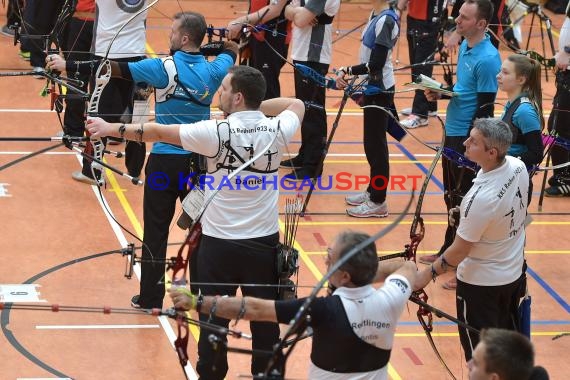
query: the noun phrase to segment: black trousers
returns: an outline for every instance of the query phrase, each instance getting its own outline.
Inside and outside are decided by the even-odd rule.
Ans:
[[[99,116],[109,123],[125,122],[130,122],[133,106],[133,99],[135,88],[135,82],[121,78],[111,78],[100,97],[100,101],[98,111]],[[127,142],[125,149],[125,160],[128,172],[132,176],[138,177],[144,164],[144,160],[146,153],[146,145],[143,143]],[[82,173],[86,176],[92,178],[91,163],[89,159],[84,157]],[[144,58],[143,56],[118,59],[112,59],[118,62],[134,62]],[[92,72],[91,81],[91,88],[94,88],[96,71]]]
[[[299,150],[299,155],[302,159],[304,169],[311,173],[315,171],[322,157],[327,137],[327,119],[325,107],[326,91],[325,87],[316,86],[313,82],[302,75],[294,69],[295,91],[296,98],[306,102],[311,102],[323,107],[321,109],[314,107],[310,107],[306,109],[301,128],[302,140],[301,146]],[[327,75],[329,65],[316,62],[310,62],[294,61],[295,64],[299,63],[315,70],[323,76]]]
[[[6,25],[11,26],[17,24],[21,25],[21,16],[20,12],[21,10],[23,15],[23,0],[9,0],[8,3],[6,13],[6,18],[7,20]]]
[[[90,52],[91,44],[93,36],[93,29],[94,21],[88,21],[72,17],[68,25],[65,38],[64,51],[64,56],[67,61],[86,61],[90,60],[92,56]],[[84,135],[85,125],[85,114],[86,101],[69,91],[65,101],[66,104],[64,118],[64,133],[71,136],[80,137]],[[83,74],[71,72],[67,76],[83,81],[84,85],[80,89],[87,92],[90,78],[88,74]]]
[[[386,132],[387,134],[388,115],[382,110],[375,108],[365,108],[363,111],[363,123],[364,129],[363,138],[365,154],[370,167],[370,181],[367,190],[370,194],[370,200],[376,203],[381,203],[385,201],[386,197],[390,172],[389,163],[389,156]],[[381,93],[376,95],[364,96],[364,105],[378,105],[387,108],[394,108],[393,101],[394,93]],[[394,91],[393,87],[386,91]]]
[[[235,295],[238,287],[234,285],[219,285],[219,283],[278,284],[278,279],[276,263],[276,247],[280,235],[276,233],[265,237],[239,240],[225,240],[203,235],[198,252],[198,274],[200,283],[218,283],[214,285],[200,285],[201,292],[206,295]],[[228,370],[227,357],[225,349],[219,345],[216,351],[208,339],[213,332],[201,328],[198,346],[199,357],[197,364],[197,371],[201,379],[208,380],[223,380]],[[278,342],[280,330],[278,324],[266,322],[250,322],[250,326],[253,337],[252,346],[254,350],[272,351],[273,345]],[[243,286],[241,290],[242,295],[267,299],[277,299],[277,287],[253,287]],[[263,373],[267,367],[270,356],[253,354],[251,368],[252,374]],[[212,316],[211,322],[228,328],[229,320]],[[205,321],[209,320],[210,316],[201,313],[200,320]],[[226,341],[226,336],[218,336],[222,341]]]
[[[47,35],[52,31],[58,15],[61,11],[64,0],[42,1],[44,0],[27,0],[24,10],[24,22],[21,31],[22,34],[42,35]],[[46,43],[45,39],[38,39],[31,37],[22,37],[22,50],[30,52],[30,65],[34,67],[45,67],[46,49]],[[58,46],[62,46],[60,36],[56,36]]]
[[[251,53],[249,65],[261,71],[266,81],[267,88],[264,100],[280,97],[280,86],[279,77],[281,69],[286,62],[280,57],[270,48],[266,42],[259,41],[252,36],[249,42]],[[268,43],[279,52],[282,56],[287,57],[288,46],[285,42],[285,37],[280,33],[274,36],[270,32],[266,32],[265,37]]]
[[[432,61],[437,47],[437,39],[439,28],[439,23],[428,22],[407,17],[407,37],[409,49],[409,56],[410,64],[422,63],[427,59]],[[416,90],[412,107],[412,113],[425,118],[428,114],[428,111],[437,111],[437,101],[429,102],[426,97],[423,90]],[[431,77],[433,73],[433,64],[413,66],[411,70],[412,81],[416,81],[417,77],[421,74]]]
[[[548,121],[548,130],[555,128],[560,137],[570,141],[570,70],[563,70],[556,73],[556,91],[553,103],[553,109]],[[556,145],[552,147],[551,153],[552,163],[554,165],[562,164],[570,161],[570,152],[563,147]],[[564,176],[570,176],[570,169],[566,168],[554,169],[554,174]]]
[[[481,286],[473,285],[457,280],[456,296],[457,318],[461,321],[478,330],[485,328],[499,328],[518,331],[518,308],[520,299],[524,294],[524,290],[526,287],[526,275],[523,273],[521,277],[510,284],[498,286]],[[479,334],[472,332],[462,327],[458,327],[460,339],[465,355],[466,362],[470,360],[474,349],[479,341]]]
[[[476,173],[467,168],[458,166],[456,163],[443,156],[442,161],[444,192],[444,200],[448,212],[452,208],[460,205],[461,201],[472,185],[472,181],[475,177]],[[450,148],[459,153],[464,154],[465,148],[463,144],[467,137],[459,136],[446,136],[444,146]],[[454,239],[457,226],[451,226],[448,219],[448,224],[445,235],[445,239],[443,245],[440,249],[439,254],[443,253],[451,244]]]
[[[148,260],[154,259],[163,260],[166,256],[167,246],[170,227],[175,211],[178,199],[182,200],[187,195],[186,182],[181,182],[190,174],[190,154],[186,155],[172,154],[168,155],[158,154],[150,154],[145,170],[146,179],[144,187],[143,210],[144,232],[142,254],[142,258]],[[144,308],[162,308],[163,300],[165,293],[164,279],[165,267],[164,263],[143,262],[141,266],[140,297],[139,304]],[[156,179],[160,177],[164,179],[160,181]]]

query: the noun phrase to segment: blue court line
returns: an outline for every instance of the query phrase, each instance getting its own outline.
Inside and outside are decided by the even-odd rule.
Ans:
[[[406,156],[411,160],[413,161],[417,161],[417,160],[414,155],[401,144],[397,142],[397,146],[402,152]],[[431,176],[431,181],[439,187],[441,191],[444,191],[444,187],[442,183],[435,176]],[[427,175],[429,169],[422,164],[418,162],[414,162],[414,163],[423,173]]]
[[[565,310],[568,313],[570,313],[570,305],[549,285],[535,272],[528,266],[527,272],[532,278],[544,288],[546,292],[552,296]]]

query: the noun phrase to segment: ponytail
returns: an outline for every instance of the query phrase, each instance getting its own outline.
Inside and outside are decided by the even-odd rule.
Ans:
[[[542,103],[541,74],[541,64],[536,60],[520,54],[513,54],[506,59],[514,63],[516,77],[523,76],[527,79],[526,80],[522,87],[522,91],[527,93],[530,100],[536,109],[540,119],[542,128],[544,125],[544,121]]]

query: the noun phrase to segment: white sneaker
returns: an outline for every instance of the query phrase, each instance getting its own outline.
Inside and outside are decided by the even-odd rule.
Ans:
[[[72,173],[72,178],[76,181],[81,182],[86,184],[91,185],[97,186],[97,181],[94,179],[86,176],[80,171],[76,171]]]
[[[366,201],[360,205],[346,210],[347,214],[350,216],[361,218],[372,217],[376,217],[383,218],[389,215],[388,211],[387,202],[385,201],[379,204],[371,201]]]
[[[346,196],[345,198],[345,202],[349,205],[356,206],[358,206],[364,203],[369,200],[370,200],[370,195],[367,191],[350,196]]]
[[[400,111],[400,114],[408,116],[412,114],[412,108],[405,108]],[[438,112],[436,111],[428,111],[428,117],[434,117],[438,115]]]
[[[423,118],[414,115],[410,116],[405,120],[401,121],[400,124],[404,127],[408,129],[412,129],[424,126],[427,126],[429,123],[427,118]]]

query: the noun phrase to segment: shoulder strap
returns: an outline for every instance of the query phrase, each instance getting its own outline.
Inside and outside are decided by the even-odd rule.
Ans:
[[[210,104],[201,102],[197,97],[190,93],[186,87],[179,80],[176,64],[173,56],[169,56],[161,59],[165,70],[168,76],[168,85],[164,89],[157,91],[156,100],[158,102],[163,102],[172,99],[176,99],[185,101],[189,101],[203,107],[210,107]],[[176,92],[177,87],[183,91],[185,96],[177,95]]]
[[[515,99],[503,116],[502,121],[508,124],[510,128],[513,135],[512,144],[524,144],[523,136],[520,129],[514,125],[512,119],[514,114],[519,107],[523,103],[528,103],[532,104],[529,98],[525,96],[520,96]]]

